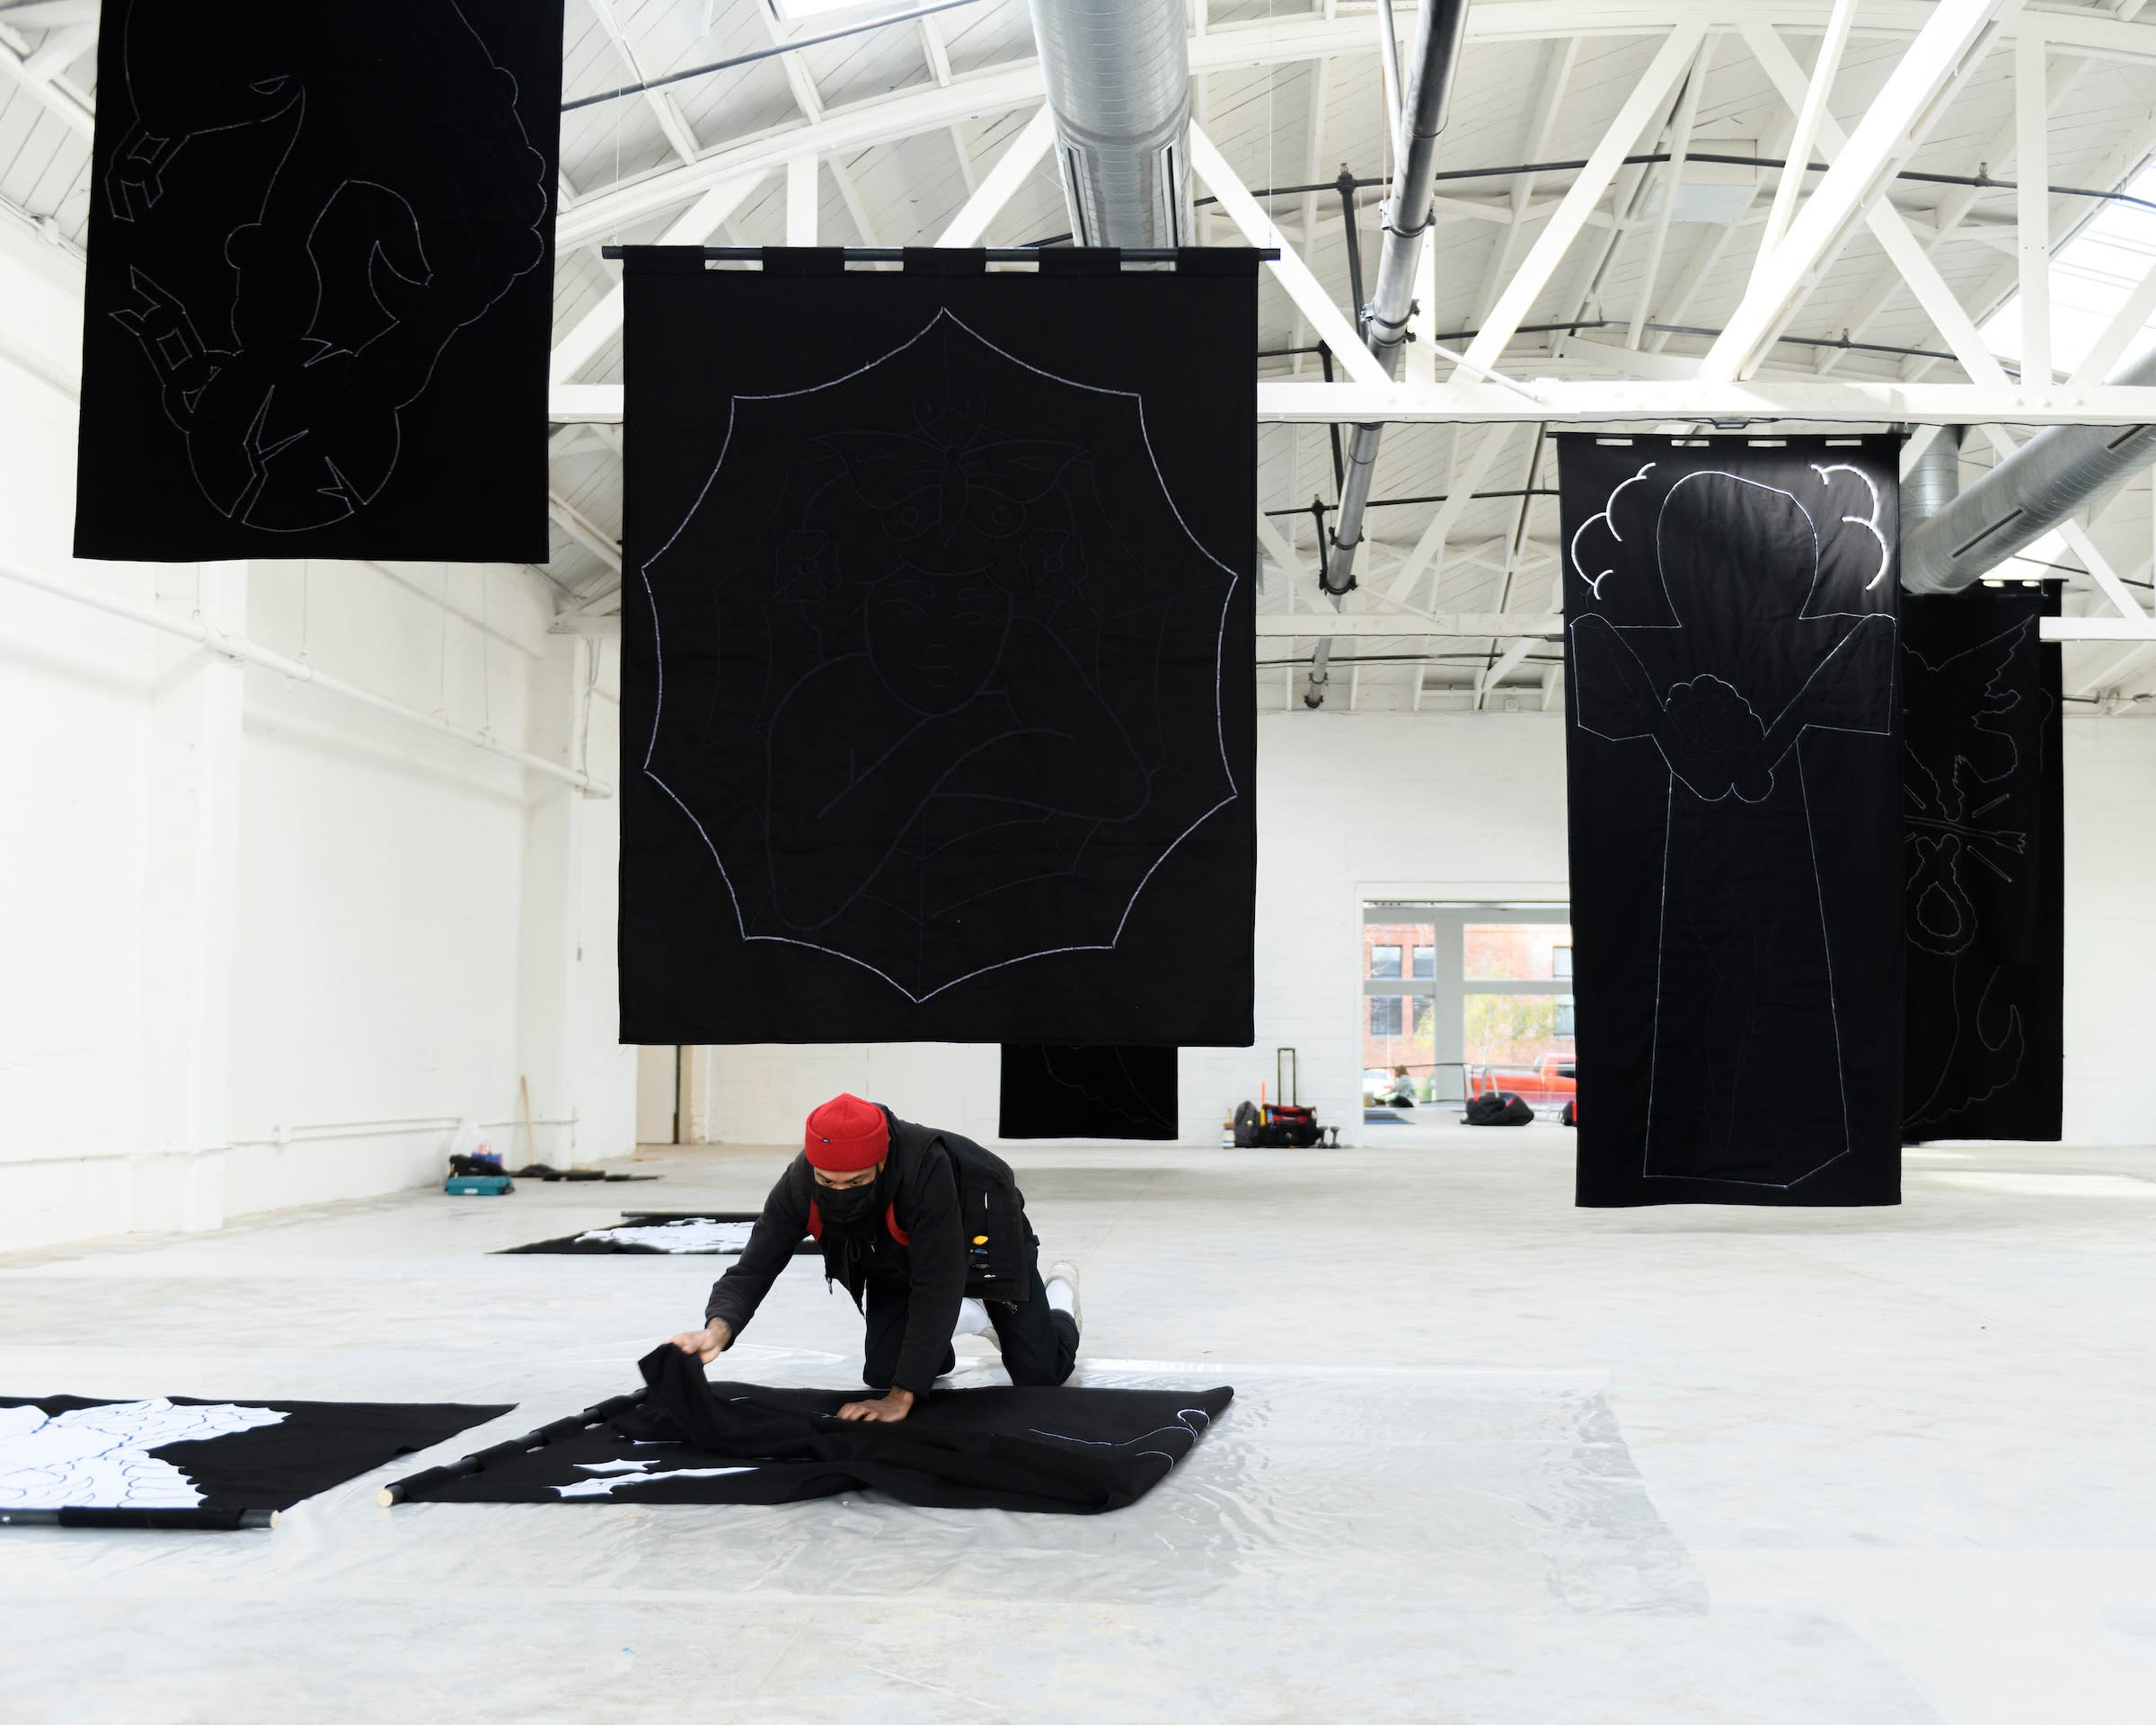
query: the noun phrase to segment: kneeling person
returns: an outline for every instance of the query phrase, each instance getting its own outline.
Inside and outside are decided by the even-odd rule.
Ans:
[[[1014,1385],[1060,1385],[1073,1371],[1079,1339],[1076,1269],[1065,1262],[1052,1265],[1045,1280],[1013,1171],[999,1158],[966,1137],[900,1120],[879,1105],[841,1094],[808,1116],[804,1149],[774,1184],[738,1261],[713,1286],[704,1329],[676,1336],[673,1344],[709,1363],[738,1338],[806,1233],[822,1248],[826,1280],[843,1285],[866,1319],[864,1382],[885,1394],[842,1406],[841,1420],[898,1420],[955,1362],[955,1337],[992,1329]]]

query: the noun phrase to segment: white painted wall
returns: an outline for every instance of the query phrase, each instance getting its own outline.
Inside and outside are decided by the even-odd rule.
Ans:
[[[147,633],[0,581],[0,727],[14,763],[0,818],[0,1243],[64,1236],[79,1215],[125,1215],[130,1187],[127,1159],[137,1134],[136,1067],[140,1013],[148,756],[145,728],[154,659]],[[70,570],[86,583],[141,604],[153,597],[151,571],[128,566],[71,564],[69,518],[51,500],[73,496],[75,402],[49,350],[66,350],[74,265],[50,248],[18,238],[11,227],[0,238],[0,297],[14,336],[0,348],[0,557],[47,571]]]
[[[125,1231],[216,1227],[227,1216],[438,1181],[453,1119],[517,1120],[523,1074],[540,1122],[535,1147],[552,1163],[626,1154],[633,1144],[634,1055],[614,1039],[614,805],[395,718],[0,579],[0,718],[18,764],[0,808],[0,1251]],[[542,578],[524,568],[292,562],[146,568],[72,562],[74,266],[57,252],[0,230],[0,559],[209,622],[385,695],[614,779],[618,756],[618,650],[545,632],[552,608]],[[522,1128],[502,1125],[488,1137],[521,1161]]]
[[[2156,1143],[2156,1069],[2149,1013],[2156,956],[2156,716],[2140,712],[2109,718],[2071,708],[2064,725],[2066,873],[2064,967],[2065,1136],[2067,1143]]]

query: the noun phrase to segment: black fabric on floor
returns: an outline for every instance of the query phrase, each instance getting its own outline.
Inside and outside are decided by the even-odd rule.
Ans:
[[[1156,1047],[1006,1044],[1002,1049],[998,1135],[1005,1138],[1068,1137],[1173,1141],[1179,1130],[1178,1049]]]
[[[231,1530],[248,1514],[282,1509],[411,1452],[420,1451],[509,1411],[510,1405],[295,1402],[236,1398],[227,1402],[181,1397],[125,1402],[54,1396],[40,1398],[0,1397],[0,1518],[57,1510],[62,1526]]]
[[[619,1183],[634,1181],[655,1181],[662,1177],[655,1174],[630,1174],[583,1169],[560,1170],[546,1164],[535,1163],[508,1171],[518,1179],[534,1179],[551,1183],[559,1182],[586,1183],[599,1182]]]
[[[1580,1100],[1576,1197],[1586,1206],[1692,1203],[1857,1205],[1899,1202],[1902,1063],[1903,916],[1896,438],[1613,439],[1581,434],[1559,438],[1567,633],[1568,802]]]
[[[233,0],[198,9],[162,0],[105,0],[99,50],[84,315],[75,551],[79,557],[162,561],[319,558],[545,562],[549,554],[546,446],[564,0]]]
[[[1184,1391],[999,1387],[932,1392],[900,1423],[842,1422],[830,1416],[862,1393],[773,1389],[705,1379],[702,1365],[667,1344],[639,1362],[650,1392],[645,1402],[601,1426],[493,1461],[474,1474],[423,1483],[410,1494],[412,1501],[472,1502],[780,1503],[868,1488],[924,1508],[989,1508],[1054,1513],[1095,1513],[1127,1507],[1161,1482],[1230,1403],[1232,1388]]]
[[[2063,1134],[2063,793],[2061,648],[2040,641],[2040,619],[2059,614],[2058,588],[2048,582],[2043,589],[1972,588],[1962,595],[1903,598],[1907,976],[1904,1066],[1904,1131],[1910,1138],[2059,1139]]]
[[[1038,271],[988,273],[981,252],[912,255],[901,273],[843,270],[837,252],[766,250],[761,270],[707,270],[700,248],[629,247],[624,257],[627,455],[619,978],[622,1039],[645,1043],[1004,1040],[1248,1046],[1251,1034],[1255,864],[1255,253],[1205,248],[1168,270],[1118,270],[1114,253],[1060,252]]]
[[[710,1223],[753,1225],[757,1218],[755,1213],[684,1212],[639,1212],[623,1213],[621,1222],[583,1231],[584,1234],[603,1234],[613,1237],[588,1240],[581,1234],[561,1236],[508,1249],[491,1255],[544,1254],[597,1255],[738,1255],[738,1248],[703,1246],[687,1248],[665,1242],[669,1225]],[[819,1256],[819,1247],[806,1236],[794,1250],[795,1256]]]

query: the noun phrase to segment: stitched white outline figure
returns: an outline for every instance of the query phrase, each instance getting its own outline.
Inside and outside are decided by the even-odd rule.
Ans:
[[[1661,612],[1673,621],[1621,624],[1576,606],[1568,630],[1575,718],[1581,729],[1613,741],[1652,739],[1669,768],[1657,909],[1657,968],[1646,1134],[1639,1167],[1641,1179],[1686,1179],[1785,1190],[1813,1178],[1852,1149],[1842,1033],[1816,836],[1799,744],[1810,729],[1880,736],[1891,734],[1895,619],[1889,612],[1818,608],[1833,575],[1813,513],[1794,492],[1719,468],[1705,466],[1671,479],[1656,509],[1656,562]],[[1666,1023],[1665,974],[1672,935],[1671,874],[1676,845],[1679,785],[1700,804],[1764,804],[1776,793],[1779,770],[1793,751],[1809,854],[1836,1081],[1841,1146],[1793,1181],[1765,1181],[1718,1172],[1657,1171],[1656,1132]],[[1747,488],[1783,499],[1803,521],[1811,562],[1802,602],[1789,617],[1793,625],[1847,616],[1854,621],[1765,715],[1755,709],[1749,691],[1701,666],[1702,659],[1751,681],[1736,661],[1747,636],[1690,623],[1670,589],[1667,552],[1672,541],[1671,505],[1696,481]],[[1599,603],[1611,569],[1590,574],[1579,542],[1596,520],[1606,521],[1613,540],[1625,544],[1613,516],[1620,495],[1649,472],[1646,466],[1612,489],[1604,506],[1572,535],[1570,566]],[[1869,515],[1840,517],[1883,545],[1879,490],[1861,470],[1844,464],[1808,464],[1831,493],[1833,473],[1846,471],[1863,480],[1871,496]],[[1718,1095],[1726,1083],[1734,1099],[1750,1047],[1749,1019],[1727,1031],[1736,1039],[1734,1071],[1694,1075]],[[1713,963],[1712,919],[1696,908],[1686,908],[1687,938],[1697,962]],[[1659,662],[1688,662],[1695,674],[1661,683],[1630,642],[1660,642]],[[1711,579],[1766,580],[1772,571],[1734,568],[1712,570]],[[1867,705],[1880,708],[1868,724],[1830,722]],[[1623,598],[1633,615],[1653,610],[1647,596],[1632,593]],[[1695,522],[1678,542],[1694,558],[1700,550]],[[1704,645],[1681,650],[1690,628],[1701,628]],[[1861,583],[1868,593],[1884,574],[1884,565]]]
[[[2028,1057],[2028,1037],[2019,1004],[2010,1003],[1996,1040],[1984,1030],[1986,1007],[2005,975],[2005,966],[1993,963],[1979,986],[1966,951],[1980,933],[1981,916],[1963,869],[1975,863],[2010,883],[2010,868],[2028,854],[2028,831],[1984,819],[2011,801],[2025,762],[2014,731],[1998,721],[2023,711],[2022,691],[2006,685],[2017,659],[2040,640],[2036,618],[2026,617],[1980,642],[1935,659],[1904,641],[1904,664],[1913,666],[1906,707],[1931,720],[1970,711],[1970,726],[1992,743],[1998,772],[1983,773],[1962,738],[1947,762],[1924,757],[1913,735],[1904,737],[1908,766],[1931,787],[1928,799],[1912,785],[1904,815],[1904,844],[1910,858],[1905,924],[1912,945],[1949,963],[1948,995],[1954,1031],[1931,1090],[1904,1109],[1904,1124],[1912,1128],[1940,1127],[1968,1109],[1989,1101],[2019,1081]],[[1966,666],[1985,674],[1980,705],[1949,685],[1954,668]],[[1926,917],[1935,902],[1951,912],[1951,924]],[[2021,715],[2042,727],[2048,712]]]
[[[114,24],[124,35],[117,101],[132,120],[106,165],[103,194],[118,240],[164,199],[168,174],[191,138],[260,126],[288,128],[257,207],[223,237],[234,288],[211,338],[183,300],[133,262],[128,277],[137,301],[109,314],[135,337],[160,381],[164,415],[181,434],[196,488],[220,516],[268,534],[303,535],[349,520],[379,500],[402,458],[402,413],[427,394],[453,338],[484,317],[544,260],[554,189],[517,111],[517,85],[454,0],[378,0],[351,13],[334,46],[309,32],[317,19],[283,0],[234,0],[216,15],[224,34],[204,43],[201,15],[132,1]],[[426,124],[463,154],[435,163],[403,191],[339,164],[366,159],[368,132]],[[507,209],[526,171],[529,221],[487,210],[492,196]],[[308,84],[311,67],[340,46],[333,75]]]
[[[658,663],[651,730],[641,766],[644,775],[680,808],[702,839],[725,885],[741,940],[800,947],[844,960],[876,976],[917,1005],[969,980],[1038,958],[1115,949],[1142,894],[1161,866],[1195,831],[1241,796],[1228,754],[1221,703],[1225,628],[1241,579],[1197,539],[1177,505],[1152,445],[1142,393],[1085,383],[1032,365],[983,336],[948,307],[939,308],[915,334],[874,359],[812,385],[759,394],[744,394],[729,398],[727,429],[712,469],[676,528],[638,570],[650,614]],[[1105,941],[1068,942],[983,964],[916,993],[870,960],[822,942],[750,931],[733,880],[704,823],[652,765],[665,713],[665,638],[651,571],[696,518],[718,482],[731,448],[741,402],[791,400],[835,387],[869,373],[907,352],[946,322],[994,356],[1033,375],[1091,394],[1127,400],[1135,411],[1137,433],[1164,502],[1193,549],[1227,578],[1216,634],[1214,694],[1215,732],[1228,793],[1191,821],[1156,856],[1125,901],[1112,934]]]

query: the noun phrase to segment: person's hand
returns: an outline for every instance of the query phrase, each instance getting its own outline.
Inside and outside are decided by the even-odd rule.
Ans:
[[[697,1356],[703,1364],[709,1365],[730,1344],[731,1330],[723,1321],[713,1319],[702,1330],[679,1333],[671,1339],[671,1344],[685,1353]]]
[[[879,1422],[893,1422],[905,1420],[916,1400],[913,1393],[894,1387],[880,1398],[860,1401],[843,1405],[835,1416],[842,1420],[863,1420]]]

